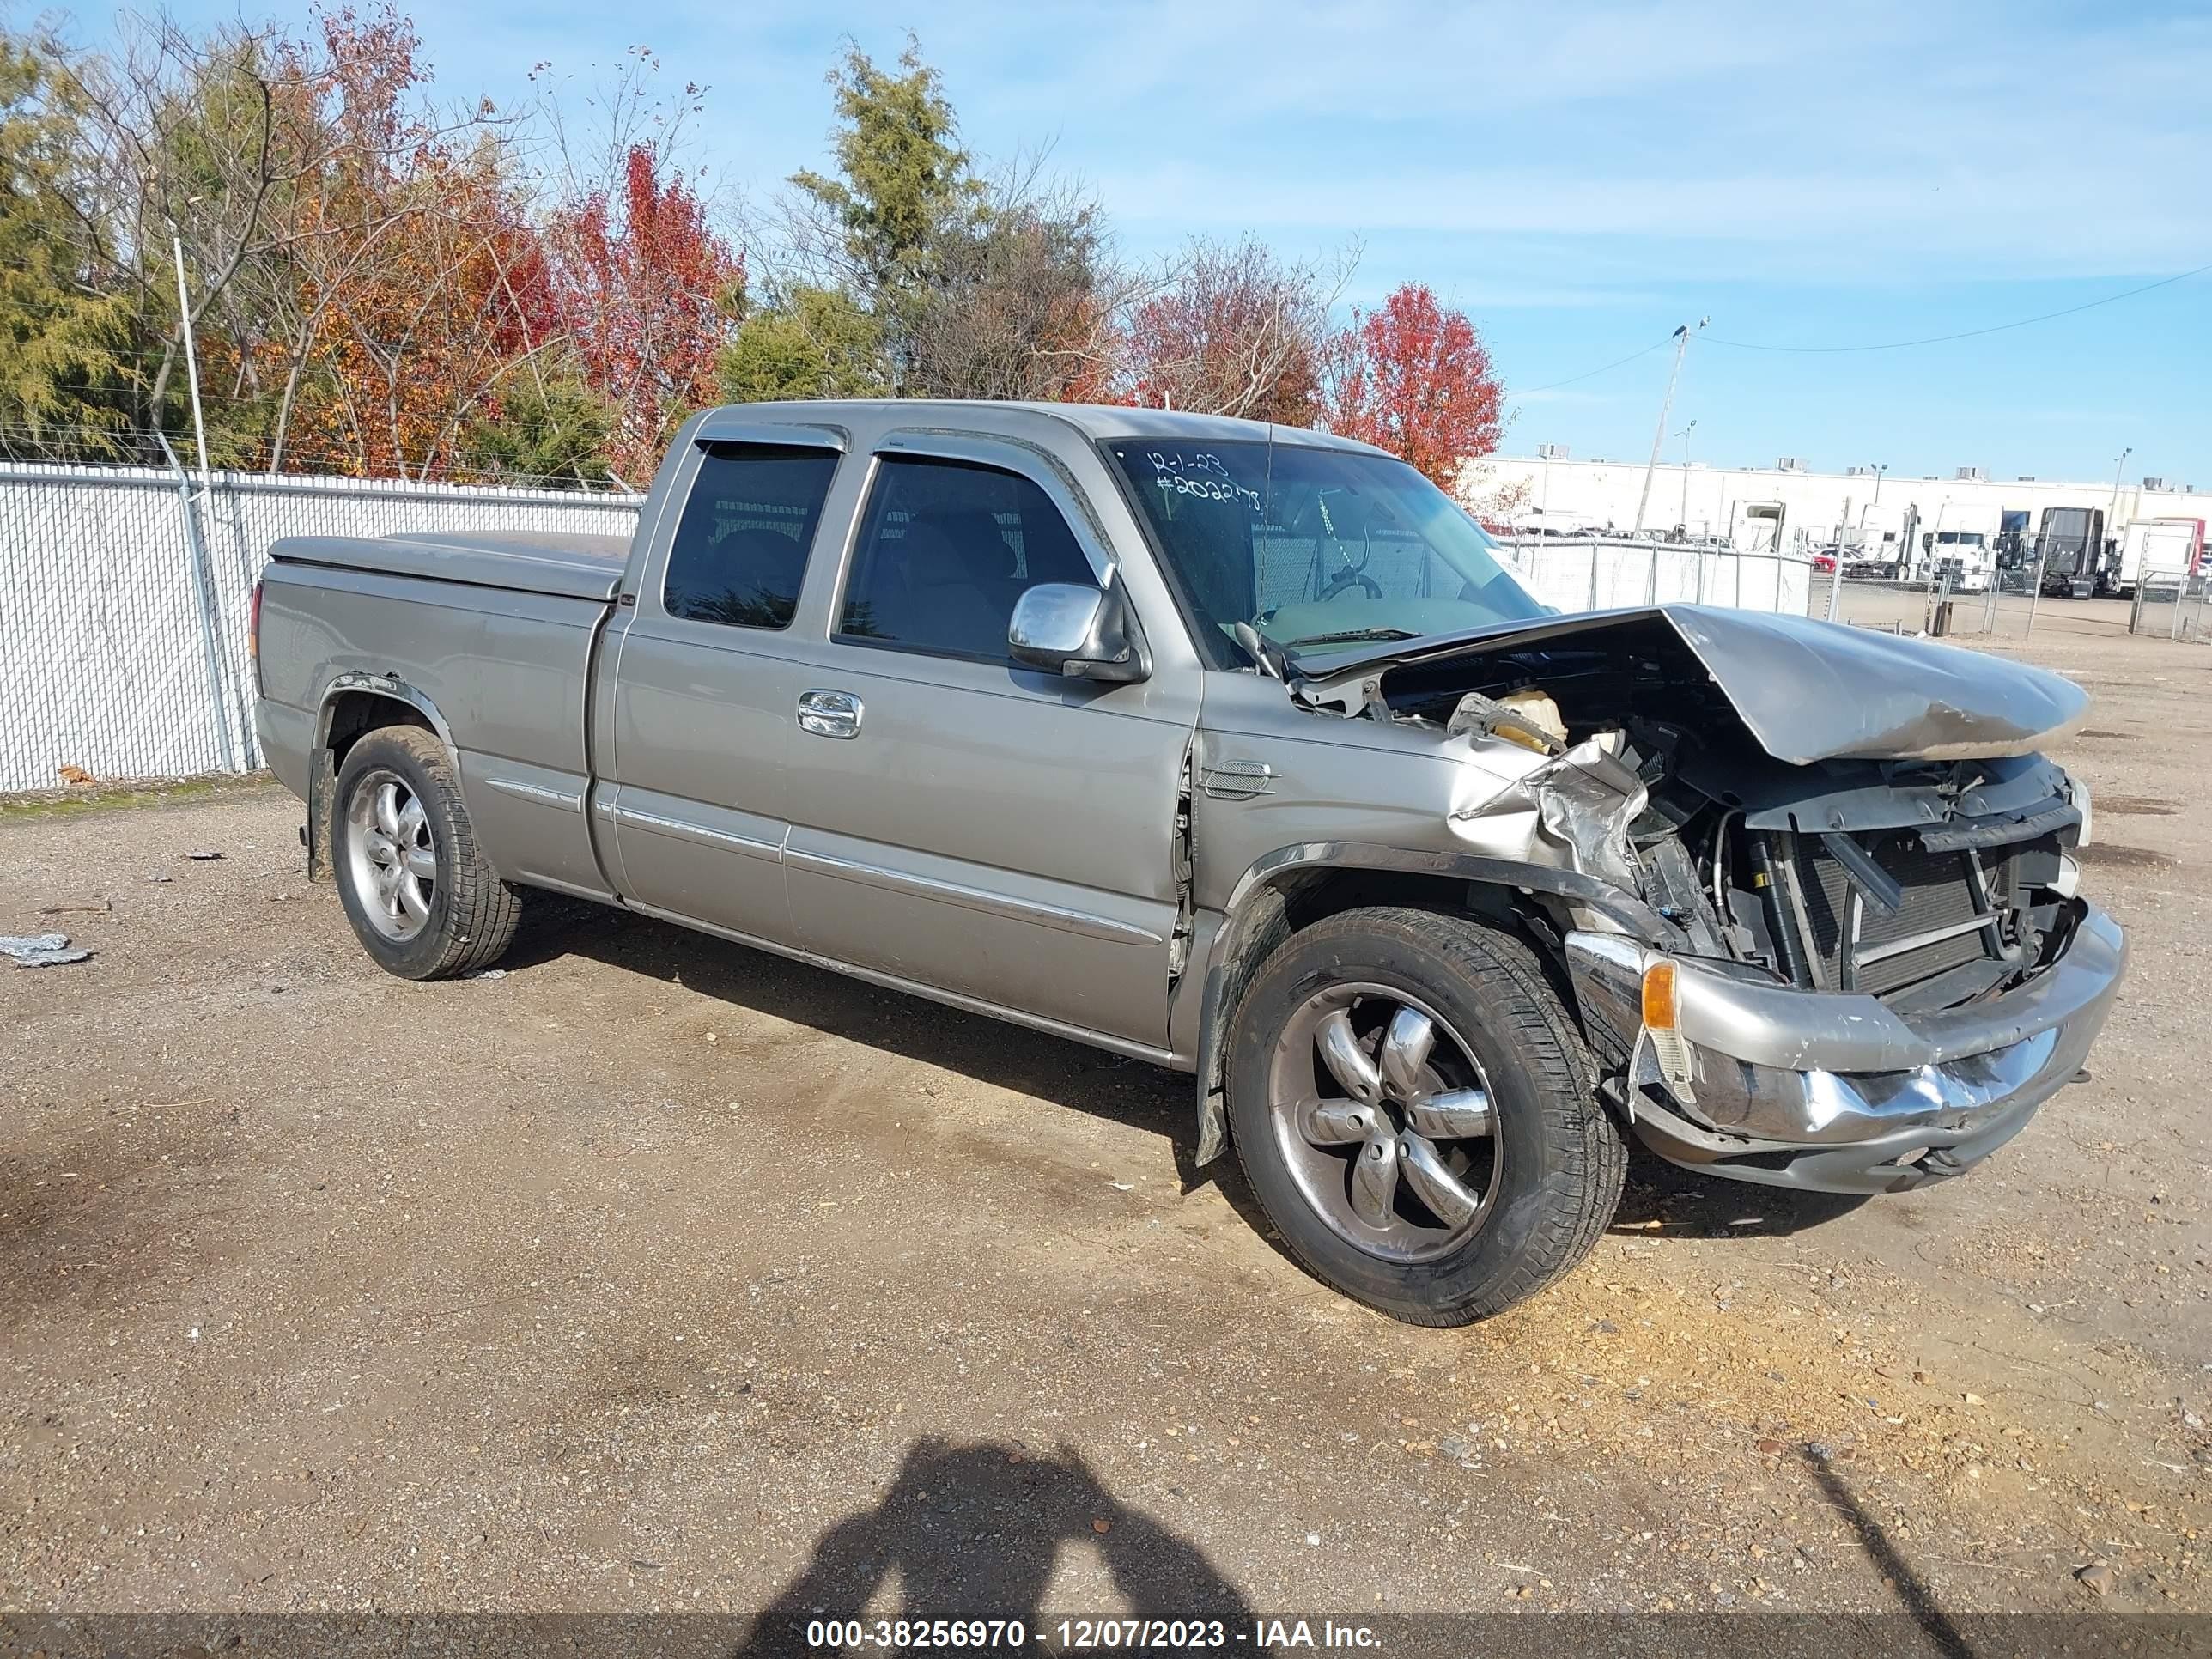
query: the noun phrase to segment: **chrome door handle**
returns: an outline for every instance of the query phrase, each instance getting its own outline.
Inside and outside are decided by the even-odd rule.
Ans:
[[[797,723],[803,732],[823,738],[848,739],[858,737],[864,712],[862,699],[853,694],[835,690],[814,689],[803,691],[797,701]]]

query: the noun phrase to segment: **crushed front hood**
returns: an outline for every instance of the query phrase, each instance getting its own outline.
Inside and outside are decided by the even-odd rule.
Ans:
[[[1535,618],[1469,633],[1291,659],[1297,675],[1318,684],[1340,685],[1382,677],[1385,695],[1394,672],[1433,669],[1451,660],[1553,647],[1577,652],[1633,647],[1656,628],[1670,629],[1696,658],[1760,745],[1775,758],[1802,765],[1836,758],[1947,760],[2030,754],[2078,726],[2087,711],[2087,693],[2057,674],[1962,648],[1795,616],[1689,605]]]

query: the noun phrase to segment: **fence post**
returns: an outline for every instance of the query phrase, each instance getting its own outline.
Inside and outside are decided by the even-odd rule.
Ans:
[[[224,690],[225,672],[216,614],[216,608],[210,571],[192,501],[189,476],[164,434],[155,434],[178,478],[180,514],[205,662],[210,714],[214,722],[222,769],[230,774],[240,771],[232,738],[229,700]]]

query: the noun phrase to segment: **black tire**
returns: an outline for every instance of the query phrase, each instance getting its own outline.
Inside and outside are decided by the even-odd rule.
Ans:
[[[389,726],[368,733],[350,748],[338,773],[332,814],[331,864],[346,914],[363,948],[378,965],[397,976],[422,981],[479,970],[499,959],[513,939],[523,908],[520,892],[502,882],[480,854],[452,766],[435,736],[416,726]],[[435,867],[422,917],[374,919],[373,884],[355,873],[371,839],[358,821],[374,791],[394,780],[421,808]],[[416,929],[405,938],[394,937],[394,924]]]
[[[1346,911],[1300,931],[1281,943],[1253,978],[1231,1018],[1227,1096],[1233,1143],[1255,1194],[1296,1259],[1331,1287],[1411,1324],[1453,1327],[1488,1317],[1537,1292],[1581,1262],[1616,1213],[1627,1156],[1620,1132],[1595,1097],[1595,1068],[1577,1027],[1532,950],[1517,936],[1462,918],[1395,906]],[[1297,1012],[1333,986],[1366,984],[1404,994],[1440,1016],[1486,1077],[1498,1163],[1477,1230],[1426,1260],[1392,1261],[1354,1243],[1320,1212],[1292,1168],[1270,1100],[1273,1058]]]

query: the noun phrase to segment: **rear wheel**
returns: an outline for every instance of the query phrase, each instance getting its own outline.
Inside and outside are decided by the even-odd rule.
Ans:
[[[1257,972],[1233,1017],[1228,1080],[1233,1140],[1257,1197],[1297,1258],[1331,1286],[1412,1323],[1454,1326],[1489,1316],[1534,1293],[1582,1261],[1615,1212],[1626,1158],[1620,1134],[1594,1096],[1595,1071],[1577,1028],[1532,953],[1518,938],[1460,918],[1393,907],[1343,912],[1289,937]]]
[[[383,727],[362,738],[348,753],[337,777],[331,859],[343,907],[362,946],[378,964],[398,976],[418,980],[446,977],[488,966],[507,950],[520,919],[521,899],[481,858],[450,763],[434,736],[416,726]]]

